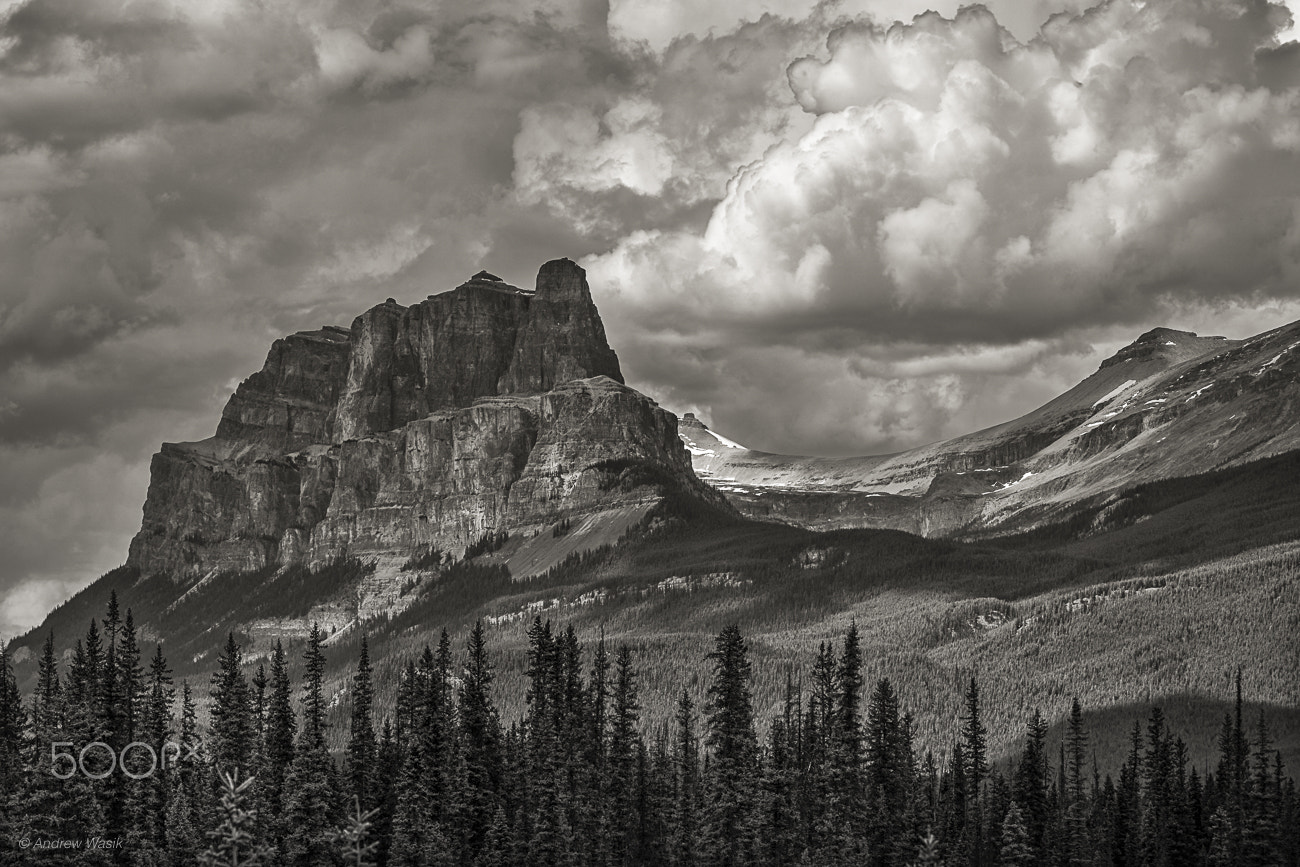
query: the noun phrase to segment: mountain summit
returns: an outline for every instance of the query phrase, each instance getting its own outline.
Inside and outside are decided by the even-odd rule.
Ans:
[[[214,436],[201,442],[165,444],[153,459],[142,527],[131,543],[128,565],[145,574],[164,573],[183,580],[297,564],[316,568],[348,555],[397,562],[430,551],[460,552],[485,536],[545,537],[552,524],[579,525],[555,557],[534,549],[521,552],[523,571],[545,569],[559,554],[582,549],[582,538],[603,542],[642,518],[657,500],[656,488],[618,478],[629,470],[718,499],[697,481],[677,434],[677,418],[623,383],[617,356],[609,346],[583,270],[567,258],[543,264],[533,291],[521,290],[484,271],[458,287],[406,308],[391,299],[359,315],[348,329],[331,326],[275,341],[261,370],[242,382],[228,401]]]

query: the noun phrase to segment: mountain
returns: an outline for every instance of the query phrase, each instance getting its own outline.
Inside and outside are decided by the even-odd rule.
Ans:
[[[681,434],[698,474],[725,494],[743,514],[816,529],[863,527],[901,529],[930,537],[1015,533],[1056,521],[1105,502],[1127,487],[1241,465],[1300,447],[1300,322],[1240,342],[1157,327],[1106,360],[1092,375],[1052,401],[1018,419],[985,430],[891,455],[844,458],[797,457],[752,451],[713,432],[691,415],[682,421]]]
[[[167,444],[154,456],[141,529],[132,541],[126,566],[146,576],[161,573],[184,585],[226,574],[296,566],[318,569],[344,558],[366,558],[378,566],[364,593],[391,601],[402,563],[440,550],[459,556],[479,539],[512,536],[510,566],[519,578],[544,571],[564,556],[611,541],[647,515],[667,485],[715,502],[720,499],[697,481],[677,436],[675,417],[623,382],[617,356],[608,344],[582,268],[564,258],[542,266],[534,290],[519,289],[486,272],[407,308],[390,299],[357,317],[349,328],[329,326],[275,341],[261,370],[242,382],[228,402],[213,437],[199,442]],[[563,544],[551,542],[551,529],[564,521]]]

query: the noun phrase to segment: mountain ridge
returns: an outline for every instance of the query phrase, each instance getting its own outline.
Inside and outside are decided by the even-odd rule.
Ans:
[[[777,455],[753,451],[714,433],[693,417],[680,428],[698,474],[726,494],[743,514],[817,529],[876,527],[942,537],[998,527],[1015,533],[1064,516],[1094,498],[1133,484],[1202,472],[1300,448],[1300,432],[1287,410],[1300,400],[1300,322],[1239,341],[1164,328],[1151,329],[1107,359],[1088,378],[1028,414],[990,428],[891,455],[833,458]]]

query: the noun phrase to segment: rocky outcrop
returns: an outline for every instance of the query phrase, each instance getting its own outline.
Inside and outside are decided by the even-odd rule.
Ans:
[[[623,382],[616,355],[608,345],[602,323],[591,297],[583,272],[564,259],[545,264],[540,270],[528,317],[520,329],[509,366],[498,382],[499,393],[531,393],[547,391],[560,383],[598,374]]]
[[[535,533],[562,519],[654,498],[665,483],[690,489],[707,499],[721,500],[697,481],[677,433],[677,418],[623,383],[617,357],[609,346],[582,269],[566,259],[543,265],[534,291],[519,290],[484,271],[455,289],[406,308],[391,299],[356,318],[350,329],[328,328],[293,335],[274,344],[262,370],[243,382],[230,399],[214,438],[197,443],[165,444],[153,460],[142,528],[133,541],[128,562],[146,574],[164,572],[179,578],[299,562],[316,566],[342,555],[406,555],[432,547],[455,552],[490,532]]]
[[[406,309],[391,300],[359,316],[352,325],[346,379],[331,422],[329,439],[345,440],[396,428],[432,412],[469,405],[477,398],[502,394],[540,393],[560,382],[600,375],[623,381],[617,358],[608,343],[582,269],[567,259],[547,263],[539,273],[535,292],[525,292],[483,272],[451,292],[439,294]]]
[[[298,333],[274,342],[262,370],[242,382],[225,407],[216,434],[218,439],[260,449],[267,454],[281,454],[317,442],[329,441],[331,417],[347,374],[349,358],[350,331],[330,325],[317,331]]]

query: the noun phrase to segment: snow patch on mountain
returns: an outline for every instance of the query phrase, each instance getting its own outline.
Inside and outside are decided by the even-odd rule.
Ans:
[[[1094,402],[1092,405],[1095,406],[1106,403],[1117,397],[1132,386],[1137,384],[1136,380],[1129,379],[1122,384]]]

